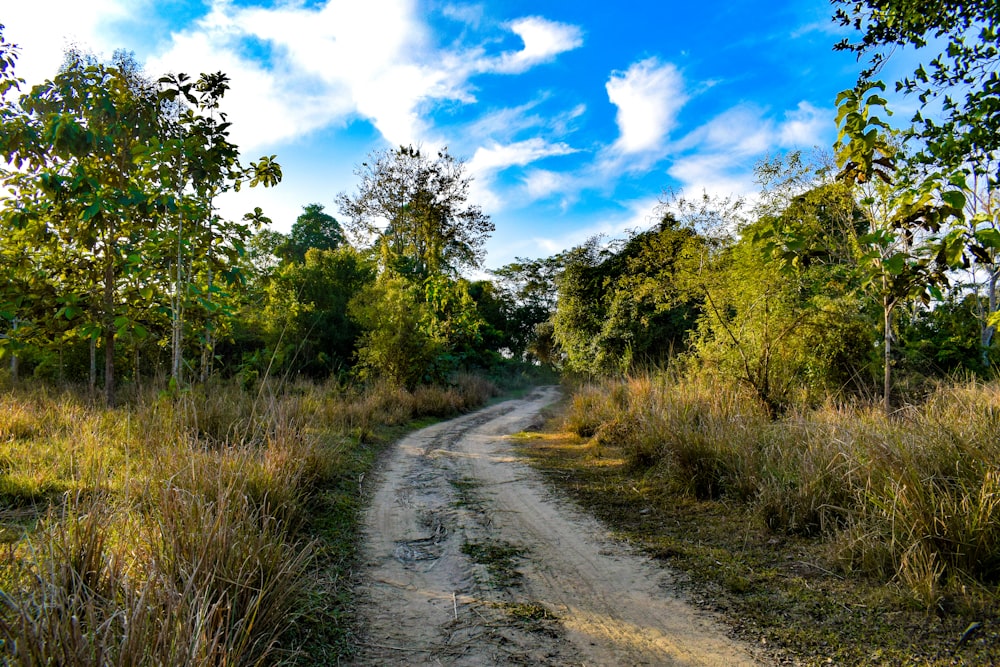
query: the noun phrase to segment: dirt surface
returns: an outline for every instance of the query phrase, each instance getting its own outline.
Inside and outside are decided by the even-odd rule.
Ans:
[[[712,620],[677,597],[669,573],[608,536],[607,530],[552,494],[535,471],[515,457],[509,435],[538,424],[540,409],[559,398],[557,388],[541,388],[522,399],[509,401],[415,432],[399,442],[385,464],[367,517],[359,612],[367,632],[358,648],[357,665],[757,665],[748,649],[730,638]]]

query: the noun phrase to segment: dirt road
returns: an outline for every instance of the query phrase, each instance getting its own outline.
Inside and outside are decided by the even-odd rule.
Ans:
[[[517,459],[507,435],[532,427],[543,407],[559,398],[556,388],[542,388],[519,400],[513,400],[415,432],[397,444],[377,482],[377,490],[367,517],[361,611],[368,633],[359,649],[357,665],[755,665],[750,654],[704,616],[674,595],[669,573],[613,540],[599,524],[552,494],[535,471]]]

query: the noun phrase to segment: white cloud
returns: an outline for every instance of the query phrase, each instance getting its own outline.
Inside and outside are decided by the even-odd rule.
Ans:
[[[514,166],[524,166],[548,157],[572,154],[577,150],[564,143],[549,143],[539,137],[503,145],[494,142],[491,147],[479,147],[467,165],[469,174],[474,178],[470,195],[488,211],[495,212],[505,207],[505,199],[494,191],[494,178],[497,173]]]
[[[804,148],[823,144],[833,125],[834,112],[820,110],[805,101],[801,101],[795,110],[785,113],[785,122],[779,127],[778,142],[782,147],[791,148],[795,147]]]
[[[667,173],[680,183],[684,191],[690,194],[706,193],[712,196],[733,196],[752,197],[757,190],[752,170],[755,162],[774,149],[807,149],[824,143],[833,126],[833,112],[821,110],[802,100],[794,110],[786,111],[780,121],[766,116],[766,109],[751,104],[741,104],[727,110],[687,135],[670,147],[675,157]]]
[[[511,166],[523,166],[546,157],[571,154],[577,151],[564,142],[550,144],[539,138],[533,138],[528,140],[502,145],[495,143],[489,148],[481,147],[477,149],[473,157],[468,164],[469,171],[473,174],[495,173]]]
[[[141,9],[141,3],[127,0],[91,0],[87,2],[76,0],[51,0],[44,3],[7,1],[4,4],[0,20],[5,26],[5,39],[20,46],[21,51],[15,71],[30,86],[54,76],[62,62],[64,48],[70,44],[78,44],[84,48],[108,55],[117,45],[110,36],[109,28],[114,22],[126,20]]]
[[[443,101],[475,102],[468,79],[483,73],[521,73],[583,43],[580,28],[534,16],[515,20],[502,26],[522,39],[523,48],[487,57],[484,45],[435,47],[418,0],[367,0],[360,2],[333,0],[311,7],[298,0],[280,1],[269,7],[240,7],[228,0],[209,0],[209,13],[159,41],[159,50],[146,60],[146,69],[154,77],[171,70],[197,76],[200,72],[225,71],[232,84],[223,105],[232,122],[233,141],[249,152],[300,137],[318,128],[362,118],[371,122],[389,144],[419,143],[436,139],[427,119],[428,108]],[[42,7],[36,3],[9,2],[3,13],[7,39],[23,46],[17,74],[33,81],[52,76],[61,61],[61,48],[53,46],[53,40],[74,40],[101,53],[119,46],[111,30],[142,18],[142,7],[150,0],[54,0]],[[477,26],[484,10],[479,6],[452,5],[442,10],[446,16]]]
[[[527,17],[510,22],[508,28],[523,40],[523,49],[517,52],[505,53],[497,60],[486,65],[486,71],[514,74],[521,73],[536,65],[552,61],[558,54],[578,48],[583,43],[582,32],[577,26],[550,21],[540,17]]]
[[[154,69],[194,72],[221,70],[230,75],[233,85],[226,104],[232,115],[234,138],[242,147],[255,147],[295,138],[327,124],[344,122],[355,114],[369,119],[390,143],[419,142],[425,131],[417,110],[424,99],[465,97],[448,85],[446,71],[420,65],[427,52],[425,30],[410,0],[372,0],[362,3],[330,2],[317,10],[285,4],[274,8],[237,9],[223,0],[215,0],[211,13],[186,31],[174,34],[169,50],[148,63]],[[265,65],[248,48],[249,40],[263,41],[270,50],[270,65]]]
[[[669,175],[674,178],[681,184],[683,192],[688,196],[699,196],[704,193],[714,197],[747,197],[756,191],[752,171],[743,163],[728,154],[716,153],[703,155],[697,154],[681,158],[675,161],[668,171]]]
[[[818,109],[807,102],[801,101],[794,110],[786,111],[783,120],[777,121],[766,116],[767,110],[752,104],[740,104],[725,111],[691,132],[671,147],[674,152],[696,148],[701,151],[714,150],[741,157],[763,153],[772,148],[809,148],[824,142],[824,136],[833,126],[833,112]]]
[[[451,19],[475,28],[479,26],[483,19],[484,13],[484,7],[480,4],[464,4],[460,5],[452,4],[448,4],[443,7],[442,12],[444,16]]]
[[[567,175],[549,170],[535,169],[525,174],[524,181],[524,189],[530,199],[534,201],[545,199],[554,194],[565,191],[571,179]]]
[[[169,49],[150,62],[150,68],[196,73],[210,69],[227,71],[241,96],[226,104],[232,114],[234,137],[241,146],[257,147],[301,136],[315,129],[359,117],[370,121],[389,144],[436,142],[425,116],[428,107],[442,101],[475,102],[468,83],[471,76],[483,73],[520,73],[581,44],[580,29],[533,16],[512,22],[506,26],[524,40],[524,49],[486,58],[482,47],[442,50],[434,47],[416,0],[367,0],[363,2],[340,2],[332,0],[316,9],[295,2],[269,8],[237,8],[225,0],[213,0],[212,11],[184,32],[173,34]],[[445,14],[472,21],[476,12],[460,12],[454,6]]]
[[[618,153],[633,154],[658,150],[662,147],[666,137],[675,124],[677,113],[687,100],[682,77],[676,67],[671,63],[662,64],[654,57],[633,64],[626,72],[614,71],[606,85],[609,100],[618,107],[617,122],[620,136],[612,148]]]

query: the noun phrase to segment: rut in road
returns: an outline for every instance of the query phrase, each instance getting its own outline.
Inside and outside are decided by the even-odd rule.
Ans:
[[[537,424],[540,409],[558,399],[558,388],[539,388],[523,399],[509,401],[415,432],[399,442],[386,462],[366,518],[364,565],[360,579],[360,611],[366,630],[355,663],[363,665],[756,665],[750,652],[709,619],[676,596],[669,573],[610,538],[606,529],[549,491],[537,472],[516,458],[509,435]]]

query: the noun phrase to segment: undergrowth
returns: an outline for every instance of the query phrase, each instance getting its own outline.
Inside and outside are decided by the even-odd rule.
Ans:
[[[497,392],[493,384],[472,376],[459,376],[451,386],[406,391],[390,387],[264,383],[252,393],[220,380],[179,393],[149,390],[116,408],[95,407],[82,392],[23,385],[0,392],[0,536],[4,558],[0,564],[0,663],[16,665],[232,665],[333,663],[350,652],[350,586],[347,576],[356,554],[362,481],[384,443],[415,419],[446,416],[478,407]]]
[[[565,409],[561,425],[581,443],[556,478],[587,486],[586,501],[621,525],[671,513],[686,532],[665,541],[654,532],[641,538],[666,557],[716,563],[706,576],[730,594],[744,598],[766,587],[776,571],[770,555],[751,565],[752,556],[727,554],[757,540],[764,555],[775,545],[799,544],[809,555],[800,567],[823,572],[831,591],[847,590],[849,581],[882,594],[888,607],[877,611],[863,594],[866,624],[883,614],[916,612],[937,618],[935,626],[981,621],[997,608],[1000,579],[1000,386],[976,382],[940,384],[923,402],[886,417],[877,406],[833,402],[793,410],[774,420],[742,388],[666,374],[597,382],[575,387]],[[718,533],[719,552],[709,554],[701,532],[717,513],[730,524]],[[847,608],[837,591],[826,598],[816,590],[790,593],[790,599],[815,596],[815,605]],[[701,524],[686,520],[695,507]],[[913,638],[898,636],[901,646]]]

